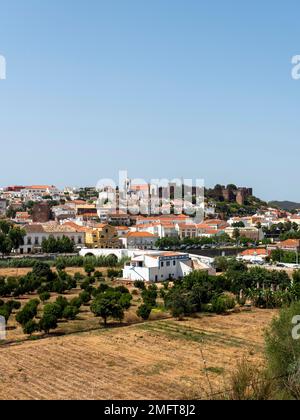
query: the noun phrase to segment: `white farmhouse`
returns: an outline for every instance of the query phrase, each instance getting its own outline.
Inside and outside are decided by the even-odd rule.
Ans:
[[[188,254],[172,252],[160,252],[158,253],[148,253],[137,256],[132,259],[130,263],[126,264],[123,271],[123,278],[132,281],[139,280],[155,282],[159,282],[168,280],[172,280],[184,277],[193,271],[191,258]]]

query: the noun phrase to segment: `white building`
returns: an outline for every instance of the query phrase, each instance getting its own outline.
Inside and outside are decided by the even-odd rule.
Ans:
[[[134,257],[124,268],[123,273],[123,278],[132,281],[141,280],[145,281],[158,282],[169,280],[172,280],[184,277],[193,271],[192,265],[192,261],[188,254],[184,254],[172,252],[160,253],[162,252],[156,254],[154,253],[145,254]]]
[[[151,233],[145,232],[130,232],[122,238],[121,239],[124,247],[130,249],[139,249],[144,250],[149,249],[153,249],[159,237]]]
[[[0,199],[0,216],[4,216],[6,215],[7,203],[6,199]]]
[[[24,245],[20,246],[19,251],[20,254],[29,254],[41,252],[42,248],[42,244],[43,240],[46,240],[52,237],[56,239],[60,238],[67,237],[72,240],[77,247],[83,247],[85,242],[85,233],[81,231],[71,227],[57,224],[57,223],[50,222],[43,224],[33,224],[25,226],[26,234],[24,238]]]

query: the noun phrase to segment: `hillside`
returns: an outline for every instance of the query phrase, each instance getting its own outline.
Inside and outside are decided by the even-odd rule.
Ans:
[[[277,207],[284,210],[289,211],[300,209],[300,203],[293,202],[289,201],[272,201],[268,204],[272,207]]]

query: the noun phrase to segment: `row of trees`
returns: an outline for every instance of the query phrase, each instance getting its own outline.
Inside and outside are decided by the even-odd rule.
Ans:
[[[185,238],[181,240],[179,237],[167,237],[159,239],[156,243],[156,247],[163,249],[169,247],[179,247],[183,245],[196,245],[200,246],[207,245],[215,245],[229,243],[235,243],[226,233],[221,235],[217,235],[211,238],[203,237],[189,238]]]
[[[30,335],[37,331],[41,331],[47,334],[52,330],[57,329],[58,321],[63,319],[67,320],[71,320],[75,319],[80,310],[82,303],[81,298],[77,299],[75,298],[70,301],[59,295],[54,303],[48,303],[44,305],[41,316],[38,319],[38,310],[40,303],[40,299],[32,299],[17,313],[16,320],[22,327],[24,333]]]
[[[69,238],[64,236],[61,238],[55,238],[51,236],[47,239],[42,240],[42,251],[45,253],[73,253],[75,249],[75,245],[73,241]]]
[[[56,260],[52,261],[47,261],[48,265],[57,266],[58,264],[62,264],[66,267],[84,267],[87,261],[95,267],[123,267],[128,258],[118,261],[117,257],[113,255],[109,256],[101,256],[97,257],[91,256],[84,257],[78,256],[69,256],[65,257],[59,256]],[[0,260],[0,268],[31,268],[40,260],[32,258],[20,258],[16,259],[6,259]]]

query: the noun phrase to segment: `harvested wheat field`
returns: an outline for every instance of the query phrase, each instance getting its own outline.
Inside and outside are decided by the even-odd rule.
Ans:
[[[277,311],[255,309],[251,312],[234,313],[228,316],[201,316],[181,322],[173,319],[154,321],[136,325],[58,337],[51,337],[35,341],[28,341],[7,346],[0,346],[0,399],[6,399],[182,399],[207,398],[208,394],[222,391],[226,385],[227,377],[234,369],[239,359],[245,358],[262,364],[263,331]]]

